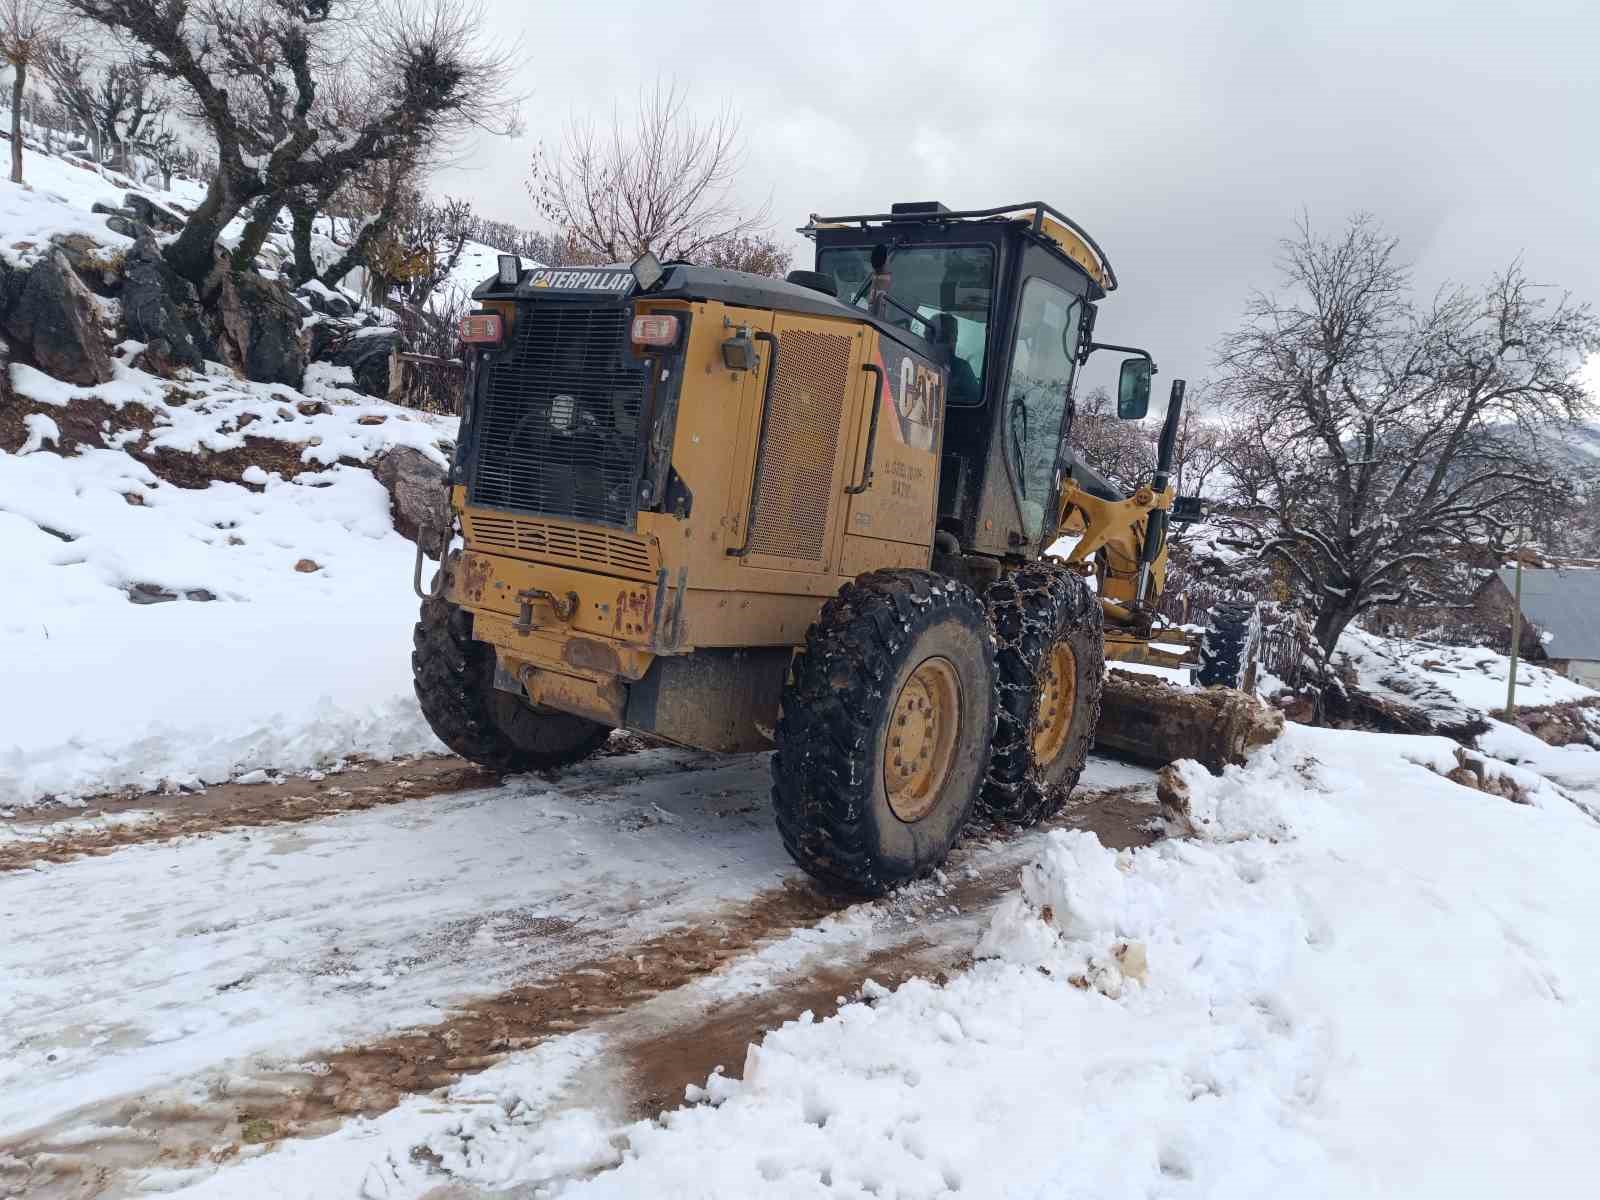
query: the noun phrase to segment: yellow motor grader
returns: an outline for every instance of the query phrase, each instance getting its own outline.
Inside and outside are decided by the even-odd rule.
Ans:
[[[772,749],[773,802],[783,842],[800,866],[830,886],[871,894],[930,871],[944,859],[976,804],[1001,820],[1030,824],[1057,810],[1079,778],[1100,716],[1107,658],[1179,665],[1193,656],[1153,644],[1153,611],[1164,581],[1167,523],[1198,508],[1175,499],[1169,471],[1184,387],[1174,384],[1154,477],[1129,496],[1090,469],[1071,447],[1072,389],[1077,370],[1096,350],[1122,350],[1118,416],[1144,417],[1155,367],[1148,352],[1094,341],[1096,306],[1117,284],[1107,257],[1079,225],[1043,202],[966,212],[913,202],[879,214],[811,219],[815,267],[780,280],[643,256],[630,267],[529,269],[505,255],[461,328],[469,369],[450,497],[461,540],[425,594],[412,657],[418,698],[440,739],[466,758],[506,772],[560,766],[592,754],[617,727],[716,752]],[[1164,724],[1205,742],[1208,722],[1165,718],[1161,690],[1141,688],[1134,713],[1102,721],[1102,738],[1166,756],[1220,757],[1213,746],[1161,744]],[[1211,639],[1211,666],[1237,677],[1242,640]],[[1081,535],[1065,561],[1045,555],[1065,530]]]

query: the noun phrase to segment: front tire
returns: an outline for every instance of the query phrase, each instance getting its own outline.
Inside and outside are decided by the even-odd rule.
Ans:
[[[932,871],[944,861],[967,820],[984,778],[995,721],[994,647],[981,602],[968,586],[923,570],[883,570],[861,577],[825,605],[794,662],[784,690],[772,764],[774,808],[784,845],[800,867],[831,889],[873,896]]]
[[[988,813],[1012,825],[1031,826],[1059,811],[1080,777],[1095,736],[1104,677],[1104,633],[1099,601],[1079,576],[1042,562],[1024,566],[992,584],[984,596],[998,643],[999,720],[982,801]]]
[[[491,646],[472,639],[470,613],[441,598],[425,601],[414,629],[413,672],[415,692],[424,715],[436,735],[455,753],[490,770],[512,773],[565,766],[589,757],[605,743],[612,730],[607,726],[572,714],[536,709],[521,698],[494,687],[495,654]]]

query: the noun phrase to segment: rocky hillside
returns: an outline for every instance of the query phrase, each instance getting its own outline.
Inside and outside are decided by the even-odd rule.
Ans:
[[[217,271],[198,290],[172,274],[159,251],[192,196],[144,194],[63,161],[29,156],[29,187],[0,182],[0,551],[13,568],[0,613],[0,643],[13,715],[0,735],[0,809],[124,788],[193,787],[263,769],[317,769],[352,754],[395,755],[436,747],[409,694],[412,538],[437,543],[442,534],[440,480],[455,433],[455,420],[400,408],[367,393],[384,391],[394,331],[349,295],[314,284],[292,292],[277,272],[285,246],[270,243],[252,274]]]

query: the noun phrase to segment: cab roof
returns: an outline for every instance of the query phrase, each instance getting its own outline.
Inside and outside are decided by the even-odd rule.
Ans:
[[[889,213],[823,217],[815,214],[799,231],[809,237],[821,229],[864,228],[901,224],[982,221],[1023,223],[1050,248],[1085,272],[1107,294],[1117,288],[1117,280],[1108,258],[1088,232],[1070,218],[1045,202],[1035,201],[986,209],[954,211],[937,202],[907,202],[893,204]]]

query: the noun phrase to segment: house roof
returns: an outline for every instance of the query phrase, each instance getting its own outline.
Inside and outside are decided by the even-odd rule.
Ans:
[[[1523,569],[1521,589],[1521,608],[1524,615],[1550,637],[1544,651],[1554,659],[1600,660],[1600,569]],[[1500,568],[1499,578],[1509,593],[1515,594],[1515,568]]]

